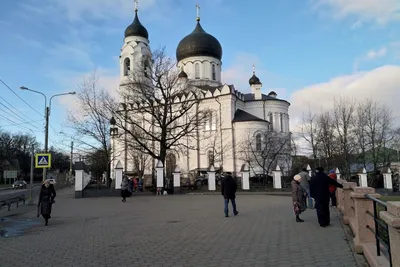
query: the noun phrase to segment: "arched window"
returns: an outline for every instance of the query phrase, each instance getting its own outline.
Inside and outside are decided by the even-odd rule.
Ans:
[[[200,65],[201,64],[197,63],[195,65],[195,79],[200,79]]]
[[[216,80],[216,68],[215,64],[212,64],[212,80]]]
[[[149,76],[149,70],[150,72],[149,68],[149,64],[147,60],[144,62],[144,76],[147,77]]]
[[[284,132],[283,115],[281,112],[280,117],[280,128],[281,132]]]
[[[257,134],[255,140],[256,138],[256,149],[257,151],[261,151],[262,149],[262,140],[261,133],[259,133]]]
[[[124,61],[124,76],[128,76],[130,72],[131,68],[130,64],[130,60],[129,58],[125,58]]]
[[[274,121],[273,118],[273,114],[271,113],[269,113],[269,118],[270,126],[270,130],[273,131],[274,129],[273,125]]]
[[[208,166],[211,167],[209,166],[214,166],[214,154],[213,150],[209,150],[207,154],[208,160]]]

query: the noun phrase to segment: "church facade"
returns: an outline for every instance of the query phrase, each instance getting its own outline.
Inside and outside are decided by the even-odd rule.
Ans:
[[[276,92],[272,91],[267,94],[263,94],[263,86],[256,74],[253,65],[253,74],[249,73],[249,87],[248,92],[241,92],[232,85],[221,83],[222,61],[223,50],[220,42],[201,27],[199,15],[193,32],[184,37],[179,43],[176,50],[177,67],[180,71],[179,78],[187,82],[192,86],[202,90],[200,108],[212,109],[212,115],[200,130],[197,140],[188,140],[195,148],[179,153],[171,152],[167,155],[166,166],[167,171],[172,172],[177,165],[184,175],[194,171],[207,171],[211,165],[216,169],[223,169],[223,171],[238,174],[246,160],[242,152],[244,144],[254,145],[255,150],[260,149],[265,131],[271,131],[280,136],[290,138],[289,119],[288,111],[290,103],[283,99],[279,99]],[[130,72],[138,66],[145,68],[151,64],[152,52],[149,43],[149,33],[139,20],[137,8],[133,22],[126,28],[124,41],[120,56],[120,90],[124,90],[124,88],[129,81]],[[135,164],[129,156],[124,138],[112,140],[112,169],[120,161],[125,171],[128,175],[135,172]],[[281,159],[277,162],[285,174],[291,167],[290,160]],[[252,174],[263,173],[262,169],[254,164],[251,170]],[[156,163],[146,169],[147,174],[151,173]]]

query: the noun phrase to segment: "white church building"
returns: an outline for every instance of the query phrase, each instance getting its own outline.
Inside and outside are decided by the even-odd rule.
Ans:
[[[269,130],[285,136],[290,136],[288,111],[290,103],[283,99],[279,99],[277,93],[272,91],[267,94],[263,94],[263,87],[253,68],[253,74],[249,73],[249,88],[242,88],[242,92],[230,84],[222,84],[221,79],[223,49],[219,41],[213,36],[205,31],[200,24],[200,17],[197,15],[197,21],[192,32],[184,37],[179,43],[176,49],[177,66],[181,71],[178,78],[187,80],[191,86],[198,87],[202,91],[200,106],[213,110],[211,119],[200,130],[200,140],[191,140],[197,148],[181,154],[168,153],[166,163],[167,171],[179,166],[183,175],[195,171],[206,171],[212,164],[217,170],[222,167],[225,172],[239,173],[243,164],[245,163],[239,151],[244,143],[250,138],[254,139],[254,146],[260,146],[262,135],[261,133]],[[152,50],[151,52],[148,30],[139,21],[137,8],[136,7],[134,21],[126,28],[124,41],[120,56],[120,90],[128,83],[130,72],[138,65],[145,69],[151,61]],[[120,161],[127,175],[135,172],[133,160],[129,158],[124,138],[112,140],[113,155],[112,160],[112,169]],[[278,163],[284,172],[291,167],[284,163]],[[153,166],[146,173],[151,174]],[[253,174],[259,172],[254,168]],[[214,138],[203,138],[205,136]]]

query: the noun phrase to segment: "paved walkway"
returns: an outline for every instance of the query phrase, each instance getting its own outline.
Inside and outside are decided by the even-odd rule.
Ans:
[[[338,219],[334,212],[332,216],[332,226],[327,228],[318,227],[314,210],[307,210],[303,217],[307,221],[302,224],[294,223],[290,197],[250,195],[238,196],[239,217],[223,217],[221,197],[209,195],[179,196],[148,196],[129,198],[126,204],[118,198],[73,199],[71,190],[67,188],[56,200],[50,226],[34,225],[20,237],[0,238],[0,266],[65,267],[113,267],[117,266],[164,267],[196,266],[200,267],[269,266],[279,267],[316,266],[353,267],[357,266]],[[35,211],[11,219],[15,220],[35,218]],[[8,223],[4,221],[3,227]]]

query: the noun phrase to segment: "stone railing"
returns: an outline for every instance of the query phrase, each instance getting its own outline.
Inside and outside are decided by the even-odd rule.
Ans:
[[[349,225],[354,235],[354,248],[356,253],[363,254],[369,263],[371,267],[378,266],[387,266],[400,267],[400,240],[400,202],[392,202],[382,203],[378,201],[380,195],[376,193],[374,188],[368,187],[357,187],[357,183],[348,182],[339,180],[343,185],[343,189],[337,189],[338,208],[342,214],[344,224]],[[386,212],[384,206],[381,211],[376,207],[380,203],[388,207]],[[385,253],[384,247],[387,247],[387,252]],[[385,236],[383,239],[382,234]]]

